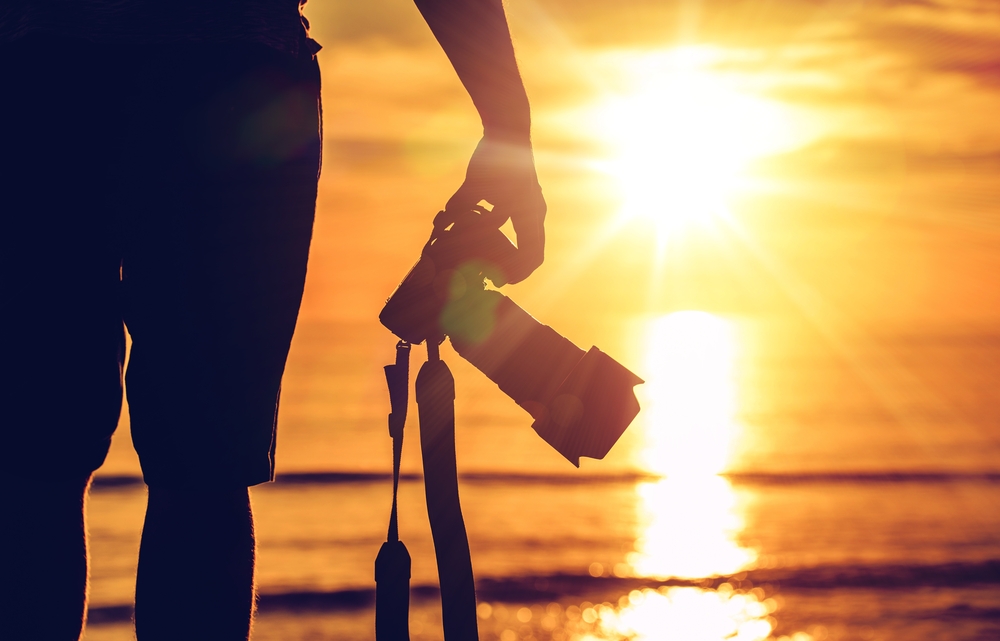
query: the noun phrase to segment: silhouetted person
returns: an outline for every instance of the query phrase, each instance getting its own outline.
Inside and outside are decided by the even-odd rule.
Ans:
[[[273,478],[276,410],[281,378],[301,298],[315,204],[320,155],[316,45],[308,39],[294,0],[14,0],[0,4],[0,197],[3,321],[3,453],[7,480],[2,519],[5,544],[0,579],[0,638],[76,640],[84,620],[88,576],[83,504],[91,476],[106,456],[120,413],[125,321],[133,340],[127,376],[133,440],[149,490],[136,587],[136,628],[139,639],[246,639],[253,607],[254,536],[247,487]],[[485,134],[449,207],[464,208],[487,199],[498,219],[512,215],[522,256],[507,278],[520,281],[542,262],[544,204],[536,180],[529,139],[529,111],[500,0],[418,0],[417,5],[452,62],[482,117]]]

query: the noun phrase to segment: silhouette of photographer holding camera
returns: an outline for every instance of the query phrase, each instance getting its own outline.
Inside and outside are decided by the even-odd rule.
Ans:
[[[0,6],[0,127],[3,287],[6,327],[3,433],[7,474],[0,626],[3,639],[78,640],[85,620],[88,567],[84,507],[92,473],[103,463],[120,414],[125,347],[123,320],[133,340],[127,374],[132,436],[149,490],[136,585],[135,623],[138,639],[248,639],[254,602],[254,533],[247,487],[273,479],[276,410],[281,378],[300,303],[313,221],[320,156],[318,45],[309,40],[295,0],[246,0],[236,3],[147,0],[16,0]],[[484,135],[472,157],[465,181],[447,204],[450,211],[468,210],[482,199],[492,204],[491,222],[513,221],[519,247],[507,281],[521,281],[543,262],[545,204],[535,174],[529,132],[529,105],[517,68],[501,0],[415,0],[483,117]]]

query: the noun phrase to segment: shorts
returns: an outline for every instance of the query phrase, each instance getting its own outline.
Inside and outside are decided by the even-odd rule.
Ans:
[[[120,415],[125,348],[123,321],[133,339],[126,378],[133,441],[148,485],[251,485],[273,479],[276,412],[281,379],[302,296],[315,207],[321,148],[318,63],[255,44],[183,43],[129,46],[34,38],[0,46],[0,274],[5,322],[2,438],[7,471],[26,481],[88,475],[103,463]]]

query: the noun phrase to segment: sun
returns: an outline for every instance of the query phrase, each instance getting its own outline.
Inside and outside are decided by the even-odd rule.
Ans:
[[[727,200],[736,189],[750,160],[787,148],[789,135],[780,104],[741,90],[733,78],[711,69],[720,54],[713,49],[682,47],[663,52],[638,55],[622,63],[628,90],[608,95],[594,107],[597,133],[612,151],[600,168],[614,177],[622,194],[621,216],[625,219],[641,218],[653,221],[661,241],[689,225],[706,223],[725,212]]]

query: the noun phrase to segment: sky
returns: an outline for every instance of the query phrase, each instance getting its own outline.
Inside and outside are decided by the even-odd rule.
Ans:
[[[533,110],[533,136],[539,176],[549,204],[547,262],[530,280],[504,290],[547,323],[578,315],[639,315],[690,309],[745,316],[803,315],[849,326],[899,325],[982,326],[1000,317],[998,224],[1000,134],[1000,5],[988,2],[728,1],[649,1],[510,0],[506,5],[519,62]],[[412,3],[390,0],[361,3],[313,0],[307,7],[323,73],[325,152],[317,226],[302,318],[359,321],[372,317],[417,255],[430,230],[430,220],[458,185],[481,130],[475,110]]]

